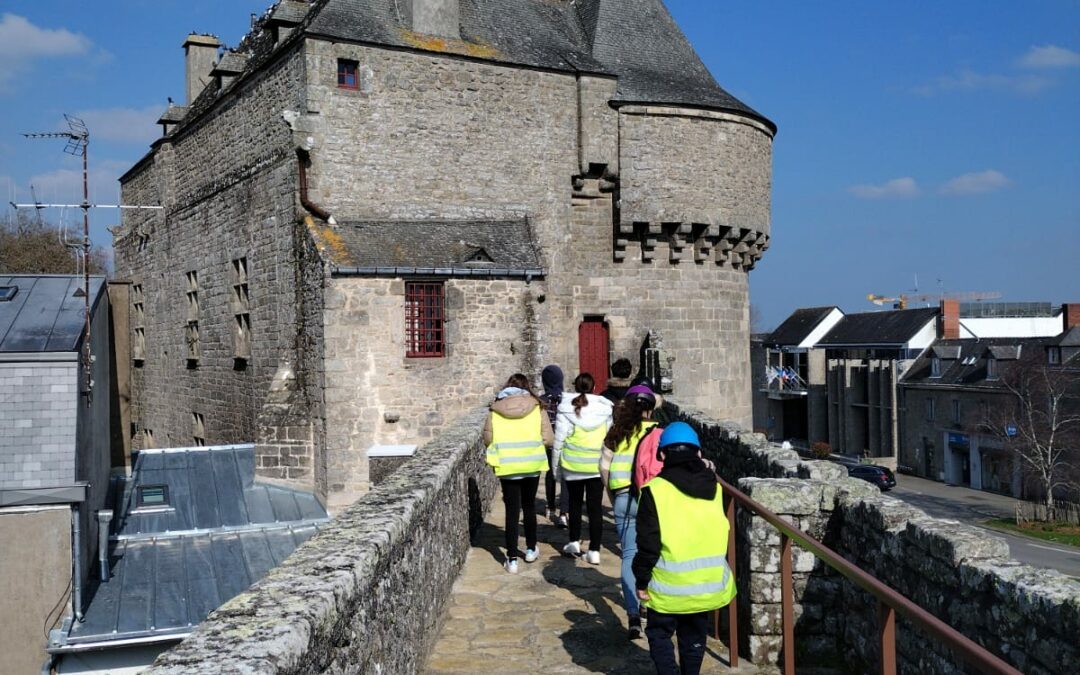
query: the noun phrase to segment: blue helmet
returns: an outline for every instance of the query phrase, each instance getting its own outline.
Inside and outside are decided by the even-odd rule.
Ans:
[[[674,422],[666,427],[662,433],[659,443],[659,448],[664,448],[668,446],[681,445],[690,445],[700,449],[700,443],[698,435],[690,425],[684,422]]]

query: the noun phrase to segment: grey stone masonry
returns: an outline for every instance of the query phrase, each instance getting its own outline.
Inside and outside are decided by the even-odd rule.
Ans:
[[[487,408],[475,410],[445,429],[444,433],[418,450],[412,459],[298,549],[283,565],[215,612],[184,643],[161,655],[147,673],[155,675],[189,675],[214,673],[411,673],[421,669],[438,635],[444,608],[469,547],[470,533],[478,528],[497,490],[497,481],[485,462],[480,433]]]
[[[699,431],[706,454],[716,462],[719,473],[765,507],[783,517],[988,650],[1028,674],[1072,673],[1080,659],[1075,638],[1080,632],[1080,581],[1054,571],[1034,568],[1010,559],[1007,543],[974,527],[930,517],[920,510],[882,494],[870,484],[847,477],[844,468],[827,462],[802,460],[797,454],[766,442],[763,435],[745,433],[736,425],[718,422],[698,411],[668,402],[663,416],[687,421]],[[877,600],[795,545],[794,558],[796,661],[801,666],[843,666],[857,672],[870,672],[878,661]],[[780,536],[774,527],[740,508],[737,518],[737,568],[741,650],[753,663],[778,663],[781,657]],[[897,655],[901,673],[964,673],[964,668],[944,646],[900,618],[898,622]]]
[[[77,416],[78,406],[78,366],[73,353],[71,362],[0,362],[0,436],[0,489],[36,488],[69,485],[75,481]]]

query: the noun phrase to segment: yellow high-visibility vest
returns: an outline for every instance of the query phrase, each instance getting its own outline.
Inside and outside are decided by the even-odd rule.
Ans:
[[[536,407],[524,417],[516,419],[507,418],[492,412],[492,443],[487,447],[486,462],[494,468],[496,476],[501,477],[541,472],[547,468],[547,455],[542,438],[540,405]]]
[[[569,481],[577,477],[593,477],[599,475],[599,466],[604,439],[607,433],[608,425],[604,424],[592,430],[588,430],[575,426],[574,431],[564,442],[561,450],[560,467]]]
[[[608,486],[610,490],[615,491],[630,486],[632,481],[633,464],[637,446],[646,435],[658,424],[654,421],[643,421],[635,432],[627,439],[620,443],[614,451],[609,471]]]
[[[684,494],[669,481],[656,477],[644,487],[652,494],[659,520],[661,539],[661,552],[648,587],[650,609],[669,614],[689,614],[717,609],[729,605],[736,593],[736,582],[726,559],[729,525],[725,515],[720,485],[713,500],[694,498]]]

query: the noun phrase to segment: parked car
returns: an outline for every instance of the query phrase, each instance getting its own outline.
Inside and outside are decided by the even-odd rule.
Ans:
[[[849,476],[861,479],[876,485],[882,492],[886,491],[896,486],[896,481],[895,476],[892,470],[886,467],[877,465],[855,465],[848,468]]]

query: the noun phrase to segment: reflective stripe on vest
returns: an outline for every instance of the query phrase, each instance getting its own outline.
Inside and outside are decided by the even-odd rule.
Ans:
[[[576,475],[580,477],[593,477],[599,475],[599,466],[604,439],[607,433],[607,424],[603,424],[592,430],[588,430],[575,426],[573,433],[565,440],[561,451],[560,466],[570,480]]]
[[[542,439],[540,406],[536,407],[524,417],[517,419],[506,418],[496,413],[492,413],[492,441],[486,451],[486,462],[493,467],[497,477],[539,473],[547,468],[547,455]]]
[[[609,489],[613,491],[619,490],[630,486],[632,481],[633,465],[637,447],[641,441],[658,423],[653,421],[643,421],[636,431],[615,449],[610,466],[608,484]]]
[[[661,537],[661,556],[653,569],[648,591],[650,596],[649,607],[659,612],[673,614],[687,614],[717,609],[730,603],[736,594],[736,584],[726,559],[729,526],[725,514],[720,486],[713,500],[698,499],[686,495],[665,479],[656,477],[646,485],[655,502]]]

